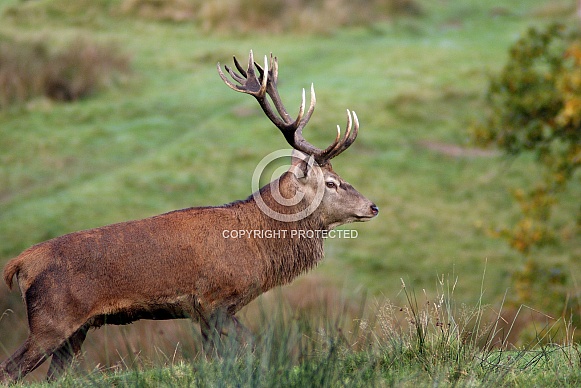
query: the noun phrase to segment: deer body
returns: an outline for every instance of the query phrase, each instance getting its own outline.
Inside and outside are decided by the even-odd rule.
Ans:
[[[82,322],[94,326],[110,323],[126,324],[138,319],[199,318],[220,308],[233,315],[258,295],[278,285],[285,284],[315,265],[323,257],[323,242],[321,238],[299,238],[295,232],[292,238],[289,228],[300,230],[320,229],[322,225],[311,217],[291,225],[271,219],[262,213],[251,198],[219,207],[205,207],[184,209],[141,220],[125,222],[69,234],[35,245],[10,262],[5,269],[5,281],[10,284],[15,273],[26,302],[37,302],[34,295],[37,290],[49,290],[57,294],[50,302],[56,320],[68,310]],[[276,239],[256,238],[252,235],[235,238],[225,238],[225,231],[283,230],[285,238]]]
[[[281,125],[261,96],[248,92],[254,95],[294,148],[291,168],[279,178],[244,200],[217,207],[198,207],[179,210],[140,220],[125,222],[65,235],[33,246],[8,263],[4,270],[4,279],[10,288],[16,277],[28,313],[29,337],[17,351],[0,365],[0,382],[17,380],[31,371],[52,355],[48,378],[54,377],[71,364],[74,356],[79,354],[88,330],[107,324],[127,324],[140,319],[163,319],[188,318],[200,322],[205,348],[214,349],[221,333],[232,331],[244,341],[249,334],[233,315],[262,293],[276,286],[288,283],[317,264],[323,257],[323,240],[319,234],[308,237],[292,231],[325,231],[348,222],[369,220],[378,214],[377,207],[336,174],[328,160],[348,147],[355,139],[358,122],[352,135],[350,115],[346,137],[342,141],[338,138],[327,150],[321,151],[304,142],[300,133],[315,106],[312,101],[306,120],[302,118],[304,100],[293,130],[298,132],[300,142],[295,143],[292,136],[281,127],[292,127],[287,116]],[[267,74],[259,69],[261,76],[255,80],[273,100],[278,110],[283,109],[276,91],[276,59]],[[232,239],[229,232],[242,231],[278,231],[275,239],[252,233]],[[257,195],[271,209],[282,216],[283,220],[270,217],[257,204]],[[300,200],[289,205],[273,194],[274,187],[284,200],[300,194]],[[252,81],[254,69],[251,53],[248,73],[240,70]],[[316,196],[321,201],[313,211],[305,212]],[[289,221],[283,217],[302,213],[300,219]],[[243,77],[231,73],[240,84]]]

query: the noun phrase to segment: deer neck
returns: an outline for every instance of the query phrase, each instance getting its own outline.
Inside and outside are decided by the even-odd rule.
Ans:
[[[267,267],[267,275],[264,282],[264,290],[290,282],[295,278],[316,266],[324,257],[323,241],[326,228],[320,214],[316,211],[303,218],[291,222],[287,222],[275,219],[266,214],[257,203],[256,193],[248,199],[248,205],[253,207],[258,223],[253,226],[265,231],[269,231],[268,235],[264,234],[259,242]],[[309,205],[301,202],[293,206],[281,206],[272,193],[272,187],[270,184],[263,187],[258,194],[263,202],[278,213],[285,215],[291,215],[299,213]],[[283,195],[292,194],[293,188],[289,188],[288,182],[282,181],[278,183]],[[288,189],[292,192],[283,192]]]

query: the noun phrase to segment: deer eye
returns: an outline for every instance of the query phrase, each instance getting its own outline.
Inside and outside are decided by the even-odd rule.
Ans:
[[[326,181],[326,186],[331,189],[337,188],[337,186],[334,182],[330,181],[328,181],[327,183]]]

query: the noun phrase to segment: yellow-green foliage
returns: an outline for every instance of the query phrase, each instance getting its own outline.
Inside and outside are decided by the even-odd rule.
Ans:
[[[511,227],[504,227],[492,233],[496,236],[506,239],[511,247],[524,254],[528,259],[523,268],[516,271],[513,277],[517,303],[530,303],[533,299],[553,314],[569,314],[564,305],[569,290],[563,287],[567,280],[561,269],[540,264],[531,255],[533,248],[544,244],[558,242],[559,236],[551,223],[551,212],[559,202],[559,194],[565,190],[568,182],[579,177],[576,173],[581,165],[581,32],[578,28],[568,29],[561,25],[556,24],[544,29],[532,28],[510,48],[508,62],[500,73],[491,80],[487,101],[490,109],[486,124],[476,129],[475,134],[477,141],[486,144],[493,143],[511,155],[529,152],[535,155],[542,172],[540,182],[533,188],[517,189],[512,191],[521,211],[521,218]],[[579,235],[581,209],[579,207],[577,225],[571,227],[574,235]]]
[[[552,240],[548,224],[551,208],[557,201],[556,195],[563,190],[568,182],[576,177],[575,173],[581,165],[581,33],[577,28],[570,30],[556,24],[542,30],[532,28],[511,47],[509,59],[502,72],[491,80],[487,101],[490,111],[485,125],[478,127],[474,133],[477,141],[485,144],[494,143],[507,153],[513,155],[532,151],[546,171],[540,184],[526,193],[522,190],[515,190],[515,197],[520,206],[523,217],[513,228],[504,228],[497,234],[507,239],[512,247],[526,254],[535,246]]]

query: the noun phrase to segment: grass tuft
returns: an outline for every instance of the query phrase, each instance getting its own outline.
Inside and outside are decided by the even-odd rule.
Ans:
[[[59,386],[75,386],[89,384],[93,386],[246,386],[259,387],[280,386],[291,387],[314,386],[374,386],[395,385],[399,386],[468,385],[545,385],[556,381],[565,386],[574,386],[580,382],[581,349],[578,344],[567,342],[544,344],[541,338],[529,348],[514,349],[508,342],[493,342],[498,326],[499,314],[487,321],[487,307],[480,301],[473,307],[457,306],[454,294],[457,279],[438,279],[439,288],[435,300],[428,298],[422,303],[410,287],[403,284],[402,291],[407,303],[399,307],[387,301],[378,304],[373,310],[355,317],[344,313],[315,315],[296,313],[282,299],[274,309],[263,310],[254,346],[239,345],[232,338],[223,337],[225,353],[218,357],[209,359],[200,354],[188,360],[178,357],[165,357],[161,365],[125,358],[114,368],[98,368],[84,374],[71,373],[55,383]]]

